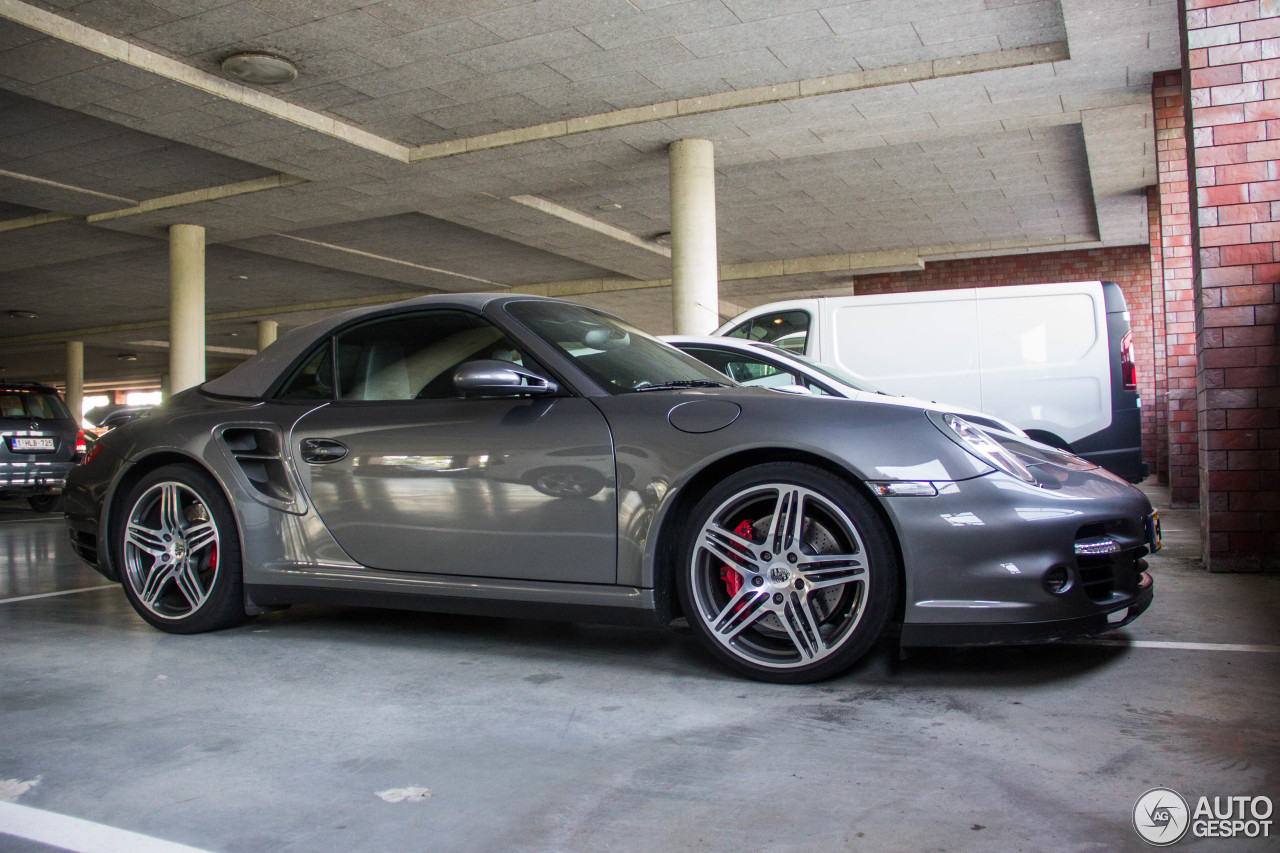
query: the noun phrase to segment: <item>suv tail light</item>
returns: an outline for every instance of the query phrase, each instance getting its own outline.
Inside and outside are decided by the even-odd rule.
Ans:
[[[75,445],[75,451],[76,455],[83,457],[87,449],[86,437],[83,429],[78,429]]]
[[[1121,370],[1123,389],[1127,391],[1137,391],[1136,366],[1133,353],[1132,332],[1126,332],[1122,339],[1120,347]]]

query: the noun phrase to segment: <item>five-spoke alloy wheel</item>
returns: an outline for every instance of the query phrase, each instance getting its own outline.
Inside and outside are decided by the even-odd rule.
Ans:
[[[126,593],[135,610],[152,625],[174,633],[194,633],[228,627],[244,619],[240,557],[234,522],[226,502],[213,480],[201,470],[187,465],[170,465],[152,472],[133,487],[116,518],[116,556]]]
[[[846,482],[816,467],[794,463],[770,463],[738,472],[709,491],[692,510],[676,586],[688,622],[714,655],[738,671],[763,680],[798,683],[824,679],[845,670],[871,647],[888,622],[897,593],[896,563],[886,529],[866,499]]]

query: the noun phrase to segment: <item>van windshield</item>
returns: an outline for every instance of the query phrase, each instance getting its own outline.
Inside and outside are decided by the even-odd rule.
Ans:
[[[811,319],[809,313],[803,310],[788,310],[757,316],[727,332],[724,336],[777,345],[789,353],[797,354],[805,352]]]

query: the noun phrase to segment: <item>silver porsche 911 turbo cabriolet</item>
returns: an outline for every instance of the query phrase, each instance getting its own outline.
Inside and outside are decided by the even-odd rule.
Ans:
[[[344,314],[300,328],[224,376],[174,396],[150,415],[106,434],[66,483],[66,516],[76,552],[123,588],[141,618],[168,632],[191,633],[225,628],[284,604],[328,603],[663,625],[682,615],[710,654],[734,670],[765,681],[804,682],[830,677],[849,667],[895,622],[905,647],[1047,640],[1103,632],[1134,620],[1153,600],[1144,556],[1158,544],[1158,523],[1142,492],[1079,458],[936,408],[789,395],[742,385],[613,317],[569,302],[526,296],[469,294],[428,297]]]

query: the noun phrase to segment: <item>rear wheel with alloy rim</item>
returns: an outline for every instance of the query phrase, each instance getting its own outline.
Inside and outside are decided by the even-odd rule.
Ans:
[[[848,668],[874,644],[890,618],[897,595],[897,573],[893,549],[884,525],[865,498],[841,478],[813,466],[796,463],[769,463],[742,471],[718,484],[696,504],[687,528],[676,587],[688,622],[710,652],[733,669],[760,680],[801,684],[830,677]]]
[[[228,627],[245,620],[239,544],[234,519],[224,496],[210,476],[194,466],[171,464],[149,474],[130,490],[115,524],[115,555],[127,596],[137,612],[152,625],[173,633],[195,633]]]

